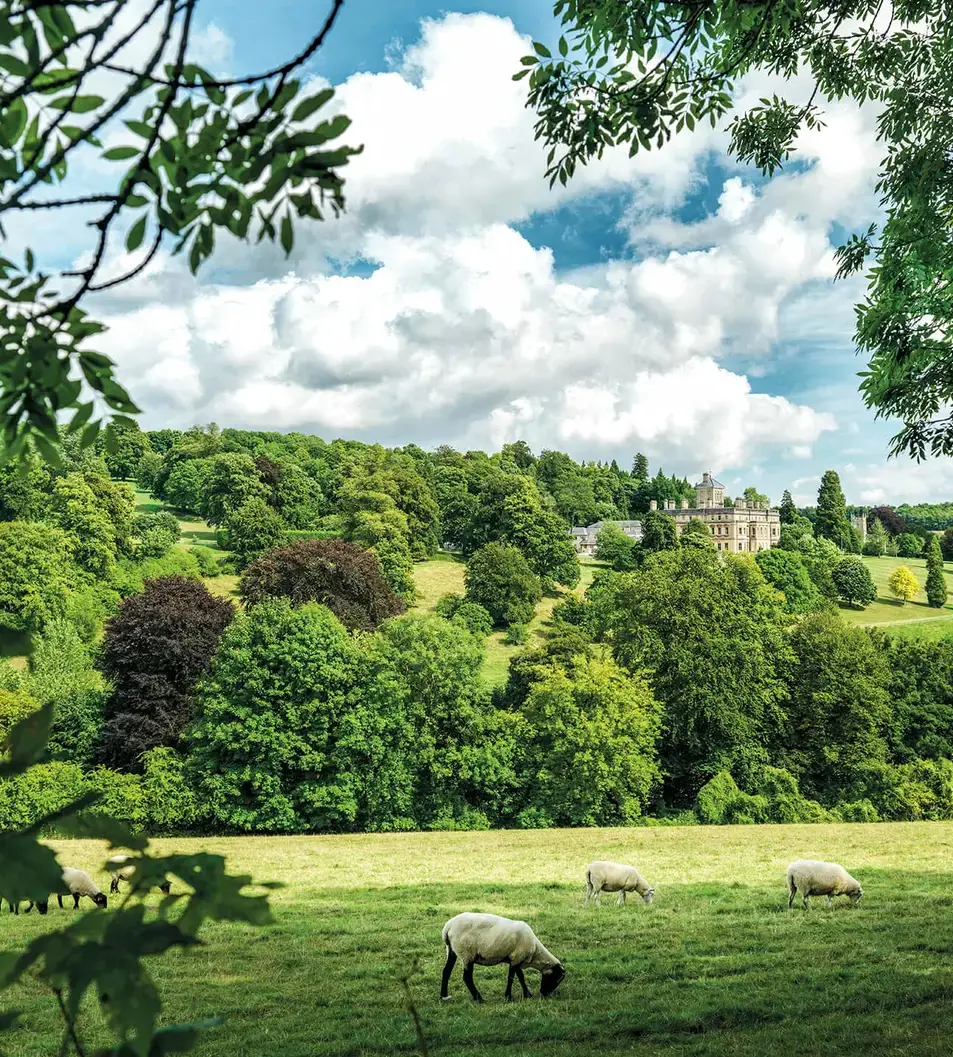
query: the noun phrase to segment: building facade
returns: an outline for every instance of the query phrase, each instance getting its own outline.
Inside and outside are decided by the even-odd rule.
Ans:
[[[573,527],[570,532],[578,554],[593,555],[596,549],[598,532],[608,522],[600,521],[589,526]],[[626,536],[638,541],[642,539],[642,522],[637,520],[611,522],[618,525]]]
[[[851,527],[859,532],[862,542],[866,540],[867,532],[867,522],[866,515],[859,515],[850,518]]]
[[[677,531],[679,535],[692,519],[699,519],[708,525],[717,551],[737,553],[755,553],[760,550],[776,546],[779,541],[781,524],[778,510],[738,498],[733,506],[724,506],[724,486],[715,480],[710,473],[703,473],[702,481],[695,485],[696,505],[690,508],[688,500],[683,500],[677,507],[674,500],[668,500],[661,509],[675,519]],[[594,555],[598,531],[608,522],[600,521],[592,525],[572,528],[570,532],[578,554]],[[641,520],[615,522],[627,536],[636,540],[642,540],[643,528]],[[660,509],[654,499],[650,504],[650,510]]]
[[[677,507],[674,500],[665,501],[664,511],[674,517],[679,535],[693,518],[703,521],[710,529],[717,550],[735,553],[752,553],[778,545],[780,535],[780,519],[778,510],[738,498],[734,506],[728,507],[724,504],[725,487],[706,472],[696,487],[696,507],[690,507],[686,499]],[[649,508],[657,509],[656,501],[652,501]]]

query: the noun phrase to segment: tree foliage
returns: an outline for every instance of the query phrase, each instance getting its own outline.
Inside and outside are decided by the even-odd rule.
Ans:
[[[350,629],[371,630],[383,620],[403,612],[405,606],[385,581],[377,558],[368,551],[352,543],[339,540],[302,540],[263,554],[247,568],[240,582],[241,599],[248,605],[256,605],[269,598],[287,597],[294,606],[314,600],[325,605]]]
[[[779,508],[779,518],[782,525],[792,524],[797,519],[797,511],[790,492],[785,489]]]
[[[329,114],[334,91],[324,87],[303,98],[297,72],[322,47],[343,1],[333,0],[328,17],[296,56],[274,69],[227,80],[217,79],[194,62],[197,0],[159,0],[140,11],[128,0],[104,6],[91,0],[42,5],[5,5],[0,60],[4,73],[0,133],[0,218],[5,223],[41,211],[70,218],[90,236],[78,269],[56,271],[55,262],[38,260],[32,249],[0,256],[0,324],[5,352],[1,377],[4,443],[9,455],[22,456],[31,437],[45,457],[57,462],[57,415],[72,410],[69,427],[85,446],[94,443],[101,426],[94,397],[111,409],[115,428],[129,428],[137,406],[116,378],[112,359],[95,350],[94,339],[106,329],[83,308],[92,294],[119,286],[141,273],[164,245],[186,254],[192,274],[215,250],[216,236],[278,240],[286,254],[293,250],[295,217],[321,220],[326,206],[336,215],[344,208],[342,168],[357,150],[335,143],[350,125],[343,113]],[[104,192],[91,192],[84,175],[104,164],[116,173]],[[116,275],[109,263],[123,245],[128,257],[127,271]],[[121,441],[115,433],[105,438],[110,451],[119,452]]]
[[[757,563],[768,583],[783,593],[785,600],[785,608],[790,613],[808,613],[821,607],[821,595],[811,578],[802,556],[798,553],[775,548],[760,550],[756,556]]]
[[[182,733],[192,719],[193,693],[199,680],[206,672],[221,635],[235,614],[230,601],[211,595],[201,582],[183,577],[169,576],[148,581],[142,594],[126,599],[115,617],[106,625],[101,668],[112,684],[112,691],[106,703],[102,755],[106,763],[121,770],[140,770],[142,753],[159,746],[176,748]]]
[[[920,590],[920,584],[913,572],[908,567],[900,565],[890,575],[888,579],[888,587],[893,595],[903,604],[913,599]]]
[[[940,546],[938,537],[931,534],[929,541],[926,565],[927,569],[926,590],[929,605],[934,608],[941,608],[946,605],[948,594],[948,588]]]
[[[846,511],[846,504],[838,474],[831,469],[823,474],[818,494],[817,511],[814,527],[814,536],[829,540],[845,551],[850,549],[850,527]]]
[[[496,626],[505,627],[515,624],[526,624],[534,617],[536,604],[543,598],[540,581],[522,554],[516,547],[503,543],[489,543],[473,554],[467,564],[465,578],[467,599],[486,608]]]
[[[834,565],[831,575],[838,596],[849,605],[864,608],[876,599],[876,588],[869,569],[860,557],[848,554]]]
[[[953,302],[946,278],[953,261],[953,231],[947,221],[953,183],[944,154],[953,89],[948,72],[950,52],[946,9],[906,0],[897,0],[883,18],[881,5],[855,0],[846,4],[811,3],[794,11],[786,4],[737,4],[729,0],[680,6],[652,0],[559,0],[554,8],[564,27],[556,55],[537,42],[514,79],[529,77],[528,105],[537,112],[536,137],[549,147],[547,177],[565,185],[580,166],[603,155],[605,149],[628,145],[630,155],[661,148],[676,134],[706,121],[715,127],[736,109],[741,78],[770,72],[791,80],[803,74],[813,86],[809,95],[774,93],[731,116],[729,152],[741,163],[752,163],[769,177],[795,155],[800,133],[823,125],[823,100],[873,101],[878,108],[878,137],[883,150],[877,186],[885,220],[850,236],[837,252],[841,278],[869,267],[867,296],[857,309],[856,342],[869,359],[860,384],[864,400],[879,416],[904,422],[892,443],[892,452],[951,454],[953,447],[953,338],[949,332]]]

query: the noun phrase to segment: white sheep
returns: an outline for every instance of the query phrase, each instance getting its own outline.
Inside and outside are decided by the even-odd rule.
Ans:
[[[120,854],[111,857],[106,864],[107,869],[111,874],[110,893],[118,893],[120,880],[129,880],[135,870],[135,863],[129,855]],[[157,887],[165,894],[169,894],[172,882],[167,879]]]
[[[827,905],[831,906],[834,896],[847,895],[855,906],[863,894],[861,884],[837,863],[809,860],[796,860],[787,867],[786,875],[789,892],[789,909],[792,908],[796,893],[801,892],[803,909],[809,909],[809,896],[822,895],[827,896]]]
[[[637,892],[646,904],[651,904],[654,897],[654,890],[634,866],[608,861],[594,861],[586,867],[586,906],[592,897],[597,904],[602,891],[619,893],[616,905],[623,905],[626,901],[626,892]]]
[[[98,907],[107,908],[107,897],[99,888],[87,872],[75,868],[65,867],[62,874],[64,889],[73,896],[74,904],[73,910],[78,908],[80,899],[84,896],[90,898]],[[46,913],[47,901],[35,903],[31,901],[25,913],[29,913],[35,904],[42,915]],[[63,908],[63,892],[56,892],[58,907]]]
[[[463,961],[463,979],[473,999],[479,1002],[484,1001],[473,981],[473,968],[475,964],[490,966],[505,963],[510,965],[504,1001],[512,1001],[513,978],[518,979],[525,999],[532,997],[523,973],[525,967],[541,971],[541,996],[548,997],[554,993],[566,973],[562,964],[537,938],[528,923],[491,914],[461,913],[449,920],[442,929],[442,939],[447,948],[447,959],[442,976],[441,999],[447,1001],[450,976],[458,957]]]

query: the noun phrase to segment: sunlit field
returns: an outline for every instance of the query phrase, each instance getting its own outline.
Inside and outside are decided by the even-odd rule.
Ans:
[[[864,560],[871,572],[877,591],[877,599],[863,610],[842,606],[840,611],[845,620],[865,625],[883,625],[886,632],[894,633],[894,628],[911,621],[918,622],[902,630],[906,636],[937,638],[947,634],[953,634],[953,569],[947,562],[945,572],[951,603],[939,610],[928,606],[925,590],[927,572],[925,558],[873,557],[864,556]],[[892,595],[887,585],[891,573],[901,565],[907,566],[915,575],[922,588],[913,600],[902,605]],[[937,630],[942,626],[944,632]]]
[[[171,1021],[225,1014],[226,1024],[208,1035],[200,1052],[218,1057],[322,1057],[416,1052],[411,1019],[405,1010],[399,979],[419,960],[411,985],[432,1053],[443,1055],[735,1055],[864,1054],[932,1055],[946,1051],[953,1026],[953,822],[908,824],[624,829],[157,841],[160,851],[207,849],[226,854],[232,871],[286,883],[272,898],[277,923],[261,929],[222,923],[205,928],[205,948],[166,955],[152,966]],[[487,1003],[479,1007],[467,997],[458,966],[451,984],[451,1002],[440,1003],[441,927],[449,917],[467,909],[524,918],[569,970],[555,999],[502,1002],[506,968],[478,967],[474,975]],[[788,911],[784,875],[787,861],[799,856],[837,859],[862,882],[866,894],[857,909],[816,899],[810,912]],[[604,857],[635,862],[657,889],[653,906],[634,899],[621,909],[608,894],[597,908],[583,906],[583,871],[588,860]],[[8,1037],[7,1053],[22,1057],[46,1057],[57,1052],[58,1028],[51,999],[29,982],[8,997],[25,1011],[22,1030]],[[48,917],[0,915],[3,948],[12,949],[73,914],[53,906]],[[57,842],[61,862],[93,870],[105,854],[90,842]],[[88,1046],[105,1040],[93,1001]],[[536,992],[539,976],[529,971],[527,981]]]

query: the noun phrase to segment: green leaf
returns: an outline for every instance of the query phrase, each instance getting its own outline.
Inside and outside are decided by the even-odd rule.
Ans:
[[[568,54],[568,46],[567,42],[564,37],[560,37],[558,44],[558,48],[561,56],[565,58]]]
[[[96,440],[101,430],[101,424],[98,420],[90,423],[84,428],[80,438],[80,447],[83,449],[90,447]]]
[[[0,54],[0,68],[4,69],[15,76],[25,76],[29,74],[30,68],[27,63],[8,52],[4,52]]]
[[[86,113],[96,109],[105,101],[103,97],[91,95],[73,97],[68,95],[56,98],[49,103],[50,108],[61,110],[67,110],[74,113]]]
[[[34,265],[34,254],[28,247],[25,252],[25,263],[27,272],[32,272]]]
[[[124,123],[133,133],[147,140],[151,138],[152,134],[152,127],[145,122],[133,120],[126,120]]]
[[[551,52],[543,44],[534,41],[533,44],[534,49],[538,55],[544,58],[551,58]]]
[[[280,229],[280,237],[281,243],[286,255],[289,255],[293,246],[293,227],[290,213],[286,213],[282,219]]]
[[[102,156],[106,160],[125,160],[137,156],[141,153],[137,148],[130,146],[120,146],[105,151]]]
[[[308,117],[327,103],[334,95],[334,88],[327,88],[308,98],[299,103],[292,115],[292,121],[303,121]]]
[[[48,704],[28,715],[13,726],[3,744],[4,749],[9,752],[9,762],[0,764],[0,775],[20,773],[41,758],[47,742],[53,715],[53,704]]]
[[[142,215],[133,225],[127,234],[126,243],[126,249],[131,252],[137,249],[142,243],[144,237],[147,217]]]
[[[134,833],[126,824],[110,816],[97,813],[91,813],[73,818],[66,828],[73,836],[108,841],[110,849],[127,849],[137,852],[145,851],[149,844],[148,838],[141,834]]]

